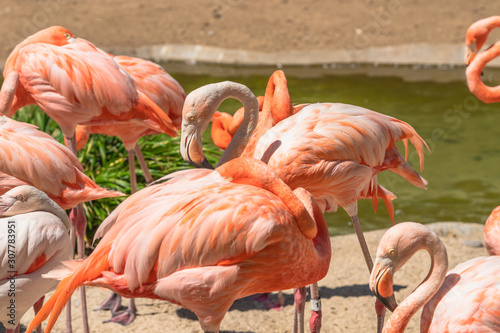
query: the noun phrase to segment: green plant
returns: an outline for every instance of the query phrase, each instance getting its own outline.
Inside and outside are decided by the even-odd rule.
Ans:
[[[127,152],[118,138],[92,134],[87,144],[79,153],[79,159],[87,175],[102,187],[120,191],[126,194],[130,194],[130,182]],[[170,173],[191,167],[182,159],[179,150],[179,137],[173,138],[163,134],[144,137],[138,141],[153,179],[158,179]],[[86,237],[91,241],[98,226],[126,197],[103,199],[85,203],[84,207],[88,222]],[[43,131],[49,134],[64,144],[63,136],[59,126],[42,111],[39,107],[32,105],[19,110],[14,117],[15,120],[31,123],[36,125]],[[208,160],[212,165],[216,164],[221,155],[221,151],[213,144],[207,131],[203,138],[204,150]],[[137,182],[139,191],[146,185],[142,171],[136,161]]]

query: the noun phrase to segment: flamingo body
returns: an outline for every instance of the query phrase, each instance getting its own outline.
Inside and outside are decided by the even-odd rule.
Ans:
[[[171,120],[174,126],[180,126],[181,122],[181,115],[183,103],[186,95],[183,89],[177,81],[160,66],[150,61],[138,58],[123,56],[115,56],[114,59],[118,65],[126,71],[131,76],[137,87],[147,95]],[[151,119],[133,119],[121,120],[115,119],[114,121],[94,122],[94,125],[90,126],[79,125],[76,129],[77,141],[77,148],[82,149],[88,139],[90,133],[101,134],[120,137],[128,151],[133,150],[139,138],[146,135],[158,134],[163,132],[160,126]]]
[[[461,264],[449,271],[442,286],[430,301],[424,307],[421,319],[421,332],[437,333],[444,332],[500,332],[500,326],[500,283],[500,257],[495,255],[490,257],[478,257]]]
[[[0,305],[3,310],[7,309],[10,304],[12,289],[15,293],[15,316],[9,317],[10,311],[0,311],[0,320],[7,329],[15,329],[23,316],[44,294],[56,288],[58,284],[58,280],[42,277],[42,275],[48,273],[57,267],[63,261],[71,258],[72,248],[69,237],[70,222],[64,211],[53,202],[43,193],[30,186],[25,185],[12,189],[0,198],[0,226],[0,244],[5,245],[0,248]],[[5,209],[7,200],[15,205],[24,204],[17,199],[18,195],[22,197],[28,207],[19,213],[14,215]],[[35,195],[43,200],[39,203],[32,203]],[[11,288],[11,282],[15,278],[15,288]],[[8,256],[15,252],[13,262],[8,261],[13,256]],[[15,231],[15,238],[12,234],[9,230]],[[8,242],[14,238],[16,242]],[[8,244],[14,245],[9,248]],[[13,263],[15,267],[9,266]]]
[[[411,126],[397,119],[356,106],[336,103],[309,104],[296,114],[283,120],[264,134],[258,142],[253,157],[263,160],[273,168],[291,188],[302,186],[308,189],[327,211],[335,211],[338,206],[345,207],[351,217],[354,213],[351,208],[356,205],[356,200],[361,197],[368,198],[380,197],[389,198],[394,197],[391,193],[378,186],[376,174],[386,169],[396,172],[417,186],[424,188],[427,182],[411,169],[398,152],[395,146],[395,141],[408,139],[416,146],[423,168],[423,141]]]
[[[235,299],[260,292],[267,292],[307,285],[320,279],[327,273],[331,251],[328,231],[320,210],[305,191],[294,192],[303,202],[309,198],[311,205],[304,203],[316,221],[317,232],[303,234],[297,206],[286,203],[292,192],[271,192],[257,185],[268,180],[267,174],[283,189],[287,188],[272,171],[261,162],[249,160],[235,160],[214,171],[204,169],[186,170],[169,175],[167,182],[148,187],[130,196],[102,223],[95,237],[104,235],[94,252],[68,277],[63,280],[55,294],[47,303],[30,327],[47,317],[50,311],[55,312],[46,328],[50,330],[60,310],[76,287],[82,284],[102,286],[128,297],[159,298],[188,307],[196,313],[204,331],[217,331],[221,320]],[[247,169],[257,170],[249,176]]]

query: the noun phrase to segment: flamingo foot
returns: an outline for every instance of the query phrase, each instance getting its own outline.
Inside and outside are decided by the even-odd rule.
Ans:
[[[256,301],[263,304],[266,309],[272,309],[274,310],[279,311],[283,310],[284,306],[284,297],[277,302],[274,302],[270,300],[270,293],[262,293],[260,294],[252,295],[251,300]],[[283,303],[282,301],[283,298]]]
[[[104,301],[99,307],[94,309],[94,311],[97,311],[110,310],[113,312],[115,312],[120,308],[121,304],[121,296],[115,293],[112,293],[108,298],[104,300]]]
[[[132,323],[135,319],[136,315],[136,310],[135,303],[134,299],[130,299],[129,307],[125,310],[117,312],[112,312],[112,318],[109,320],[102,322],[105,323],[112,322],[117,323],[123,326],[127,326]]]

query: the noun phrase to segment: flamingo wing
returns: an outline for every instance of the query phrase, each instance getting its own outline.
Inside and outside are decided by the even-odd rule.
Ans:
[[[171,175],[173,179],[166,184],[160,184],[145,189],[125,200],[103,223],[105,228],[109,228],[109,223],[113,224],[113,228],[109,229],[99,244],[108,244],[112,239],[113,243],[109,259],[114,272],[123,272],[131,291],[148,281],[152,271],[156,270],[156,276],[160,278],[188,268],[234,264],[247,259],[273,242],[278,242],[280,238],[278,230],[294,219],[282,201],[271,193],[251,185],[232,184],[214,171],[204,170],[192,170],[187,174],[182,172]],[[189,176],[189,183],[179,180]],[[138,208],[148,206],[148,212]]]
[[[181,122],[181,118],[182,108],[186,95],[182,87],[173,77],[157,64],[147,60],[125,56],[114,56],[115,61],[127,71],[131,75],[138,87],[148,95],[172,120],[175,126],[179,126]]]
[[[139,97],[136,89],[128,74],[110,57],[98,51],[88,43],[78,43],[62,46],[56,46],[38,43],[25,46],[20,50],[15,69],[20,75],[19,79],[24,88],[33,98],[38,105],[60,124],[71,126],[75,123],[82,123],[100,115],[104,108],[112,114],[117,115],[130,110]]]
[[[84,174],[82,166],[74,154],[66,147],[47,134],[41,131],[34,125],[15,121],[5,117],[0,117],[0,172],[6,175],[0,178],[8,182],[2,182],[2,190],[8,190],[23,183],[32,185],[46,193],[64,209],[70,208],[81,202],[107,197],[113,197],[123,195],[121,192],[109,191],[100,187]]]

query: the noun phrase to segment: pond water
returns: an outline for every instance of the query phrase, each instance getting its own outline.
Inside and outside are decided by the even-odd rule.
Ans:
[[[411,124],[426,141],[431,149],[425,156],[425,169],[421,175],[429,181],[428,190],[416,188],[398,176],[387,171],[379,175],[379,182],[399,197],[394,201],[396,222],[411,221],[426,223],[441,221],[458,221],[484,223],[492,209],[500,204],[500,139],[500,105],[482,103],[470,94],[465,83],[463,68],[454,69],[410,67],[399,68],[353,67],[331,68],[318,68],[284,69],[288,79],[289,89],[293,103],[341,102],[360,106],[398,118]],[[223,80],[231,80],[245,84],[257,95],[263,95],[268,79],[274,68],[255,69],[249,68],[203,67],[166,64],[166,68],[188,92],[202,85]],[[359,200],[359,217],[364,231],[389,227],[391,223],[383,203],[379,202],[378,213],[374,213],[369,200]],[[332,236],[353,232],[349,216],[340,208],[337,213],[326,214]],[[237,101],[230,100],[223,103],[219,110],[232,112],[241,106]],[[410,164],[418,171],[418,161],[414,149],[410,148]],[[489,71],[484,74],[492,85],[498,77],[498,71]]]

